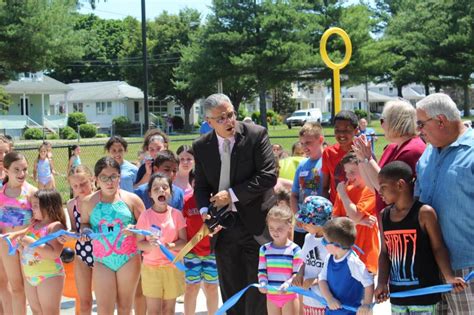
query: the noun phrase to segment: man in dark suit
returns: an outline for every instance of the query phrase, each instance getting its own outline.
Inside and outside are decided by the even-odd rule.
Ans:
[[[193,143],[195,158],[195,188],[194,192],[198,207],[204,212],[211,203],[218,208],[228,208],[235,213],[235,222],[232,226],[220,231],[213,238],[222,297],[225,301],[250,283],[257,283],[259,246],[270,239],[265,227],[265,220],[267,212],[275,202],[273,188],[277,180],[274,158],[266,129],[256,125],[238,122],[234,108],[229,98],[223,94],[213,94],[206,99],[203,105],[208,122],[215,130],[202,136]],[[257,315],[266,314],[266,299],[258,290],[252,289],[226,314],[253,314]]]

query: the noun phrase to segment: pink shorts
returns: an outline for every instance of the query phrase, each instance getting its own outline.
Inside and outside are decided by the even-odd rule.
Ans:
[[[321,308],[304,305],[303,307],[304,315],[324,315],[326,310],[325,308]]]
[[[295,294],[267,294],[267,299],[278,307],[281,308],[287,303],[295,299],[296,299],[297,295]]]

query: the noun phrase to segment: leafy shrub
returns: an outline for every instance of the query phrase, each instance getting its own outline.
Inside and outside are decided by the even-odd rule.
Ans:
[[[250,115],[249,114],[247,110],[246,110],[244,106],[240,106],[238,110],[238,116],[237,118],[240,122],[241,121],[246,117]]]
[[[272,110],[267,110],[267,121],[272,125],[277,125],[281,124],[283,120],[281,116],[274,111]]]
[[[95,137],[97,133],[97,129],[95,125],[89,124],[81,124],[80,127],[79,132],[81,137],[86,138],[93,138]]]
[[[260,117],[260,113],[258,110],[257,112],[253,112],[251,115],[252,121],[255,121],[253,122],[260,124],[261,122]]]
[[[28,128],[24,133],[24,138],[27,140],[39,140],[43,139],[43,131],[37,128]]]
[[[59,134],[61,139],[65,139],[70,140],[77,139],[77,134],[74,130],[74,129],[68,126],[65,127],[60,129]]]
[[[46,138],[49,140],[55,140],[60,139],[59,134],[57,133],[50,133],[52,134],[48,134]]]
[[[81,112],[75,112],[68,115],[67,125],[73,129],[75,131],[76,131],[78,126],[82,125],[87,123],[87,119],[85,114]]]
[[[97,135],[96,133],[96,138],[106,138],[109,136],[106,134],[102,133],[98,133]]]
[[[121,116],[117,117],[112,120],[114,128],[114,134],[120,135],[124,137],[129,136],[132,130],[132,125],[128,117],[124,116]]]
[[[364,118],[365,118],[369,115],[368,114],[365,110],[358,109],[355,109],[354,111],[356,115],[357,115],[359,119]]]

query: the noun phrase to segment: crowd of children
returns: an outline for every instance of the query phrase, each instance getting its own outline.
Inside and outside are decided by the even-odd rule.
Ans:
[[[417,202],[413,196],[414,175],[410,166],[400,161],[391,162],[383,166],[378,177],[378,192],[387,206],[380,214],[376,210],[376,196],[374,190],[366,185],[360,164],[364,162],[352,150],[353,140],[358,134],[358,118],[352,111],[341,111],[334,118],[335,145],[325,147],[323,128],[317,123],[307,123],[300,129],[299,140],[293,147],[292,156],[288,156],[281,145],[273,144],[276,163],[285,167],[285,174],[290,173],[292,180],[280,178],[275,189],[278,202],[267,214],[267,225],[272,241],[261,246],[258,269],[259,291],[267,295],[267,314],[371,314],[373,303],[388,300],[391,293],[420,288],[441,283],[440,272],[446,282],[454,284],[454,290],[461,290],[467,285],[463,279],[454,276],[433,207]],[[129,145],[121,136],[111,137],[104,146],[107,155],[96,162],[92,170],[81,163],[79,146],[74,147],[68,166],[67,178],[74,197],[66,203],[70,229],[80,236],[75,245],[75,281],[79,297],[80,314],[92,314],[93,290],[100,314],[129,314],[134,307],[136,314],[174,314],[176,299],[184,293],[185,315],[195,314],[197,294],[202,286],[206,296],[209,315],[218,308],[218,280],[216,262],[208,235],[184,256],[185,274],[176,267],[159,248],[164,247],[176,254],[201,228],[204,223],[193,196],[194,174],[194,156],[192,146],[180,145],[176,154],[168,148],[169,138],[159,130],[151,130],[144,136],[143,161],[138,167],[123,159]],[[22,154],[14,151],[10,140],[0,135],[0,206],[1,232],[18,247],[12,256],[6,241],[0,241],[0,300],[3,313],[26,314],[26,299],[34,314],[58,314],[64,281],[64,271],[60,256],[64,243],[71,240],[71,236],[63,236],[36,247],[30,247],[37,239],[67,227],[61,198],[55,187],[52,152],[50,143],[41,144],[32,175],[39,189],[28,183],[28,162]],[[391,299],[392,314],[433,314],[441,295],[429,294],[415,297]],[[301,287],[323,297],[325,302],[287,291],[290,286]],[[153,232],[151,235],[133,234],[132,227]]]

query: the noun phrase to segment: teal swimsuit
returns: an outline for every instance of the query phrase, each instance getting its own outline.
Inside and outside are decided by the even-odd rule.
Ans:
[[[107,233],[98,239],[92,240],[93,248],[93,253],[94,261],[101,263],[113,271],[117,271],[133,257],[139,253],[136,244],[136,239],[133,235],[127,236],[123,235],[123,230],[130,224],[135,224],[136,221],[132,212],[123,200],[121,200],[111,203],[106,203],[99,201],[94,208],[90,217],[90,224],[93,231],[97,233]]]

